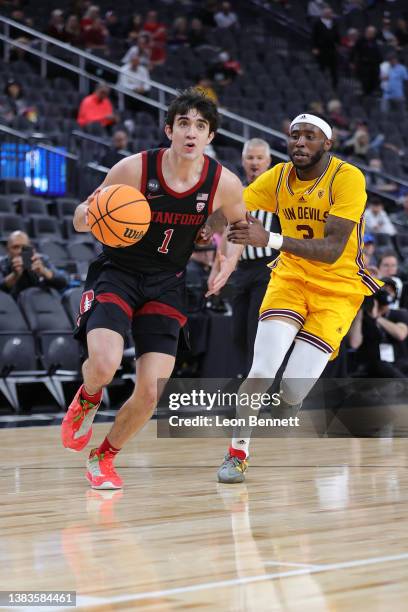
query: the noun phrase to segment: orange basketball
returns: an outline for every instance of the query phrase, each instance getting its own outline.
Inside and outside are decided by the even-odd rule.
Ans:
[[[97,240],[110,247],[126,247],[137,243],[148,231],[151,219],[151,212],[150,207],[143,194],[135,188],[124,184],[105,186],[93,199],[88,210],[88,222],[92,233]]]

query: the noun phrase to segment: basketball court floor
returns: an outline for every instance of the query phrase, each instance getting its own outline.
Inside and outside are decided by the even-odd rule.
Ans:
[[[407,610],[408,582],[408,499],[407,440],[380,438],[294,439],[257,439],[252,446],[253,454],[245,485],[220,485],[214,475],[226,448],[225,439],[157,439],[156,423],[152,420],[118,457],[117,466],[126,483],[123,491],[97,491],[90,489],[84,475],[85,453],[70,453],[60,446],[58,426],[1,429],[0,506],[0,591],[77,591],[77,610],[111,610],[312,611],[392,612]],[[107,423],[95,425],[94,440],[100,441],[107,430]],[[51,606],[39,609],[74,609]]]

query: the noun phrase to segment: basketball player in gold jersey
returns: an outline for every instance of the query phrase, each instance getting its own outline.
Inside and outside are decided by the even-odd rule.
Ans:
[[[247,215],[247,223],[238,223],[231,226],[228,236],[229,241],[236,244],[264,247],[268,246],[281,252],[272,265],[271,279],[261,306],[252,367],[246,381],[241,387],[241,392],[266,391],[294,341],[295,345],[284,372],[281,387],[281,406],[299,406],[323,371],[328,361],[336,356],[341,341],[347,332],[365,296],[377,291],[382,284],[370,276],[364,265],[362,255],[364,227],[363,215],[366,201],[365,180],[360,170],[330,154],[332,130],[328,123],[316,115],[302,114],[292,120],[288,142],[290,162],[278,164],[261,175],[244,190],[244,200],[248,211],[262,209],[278,214],[283,234],[268,233],[259,221]],[[219,481],[229,483],[242,482],[247,464],[250,429],[233,439],[228,453],[218,473]],[[222,281],[222,272],[213,281],[215,286]]]

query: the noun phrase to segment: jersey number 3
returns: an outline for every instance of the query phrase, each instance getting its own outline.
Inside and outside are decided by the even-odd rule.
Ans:
[[[299,231],[303,231],[302,238],[305,239],[311,239],[314,237],[314,233],[312,228],[310,226],[306,225],[297,225],[296,228]]]
[[[175,229],[168,229],[164,231],[164,239],[160,247],[157,249],[159,253],[166,254],[169,252],[168,246],[172,237],[174,230]]]

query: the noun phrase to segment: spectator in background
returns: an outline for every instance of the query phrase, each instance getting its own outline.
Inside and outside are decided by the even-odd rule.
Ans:
[[[169,48],[174,49],[180,48],[188,45],[188,21],[185,16],[181,16],[174,19],[172,27],[169,35],[168,44]]]
[[[117,129],[114,133],[112,137],[112,148],[106,152],[104,156],[100,159],[100,164],[108,168],[112,167],[124,157],[129,155],[130,153],[128,149],[129,140],[128,135],[126,131],[121,129]]]
[[[140,57],[140,64],[151,70],[152,64],[151,58],[152,56],[152,51],[151,46],[150,35],[146,33],[138,35],[137,44],[132,46],[126,53],[122,59],[122,63],[129,63],[132,56],[136,54]]]
[[[217,0],[206,0],[203,8],[199,12],[197,16],[202,22],[205,27],[210,29],[216,27],[215,15],[217,12],[218,4]]]
[[[65,23],[65,41],[69,44],[76,47],[80,47],[83,43],[81,29],[79,20],[77,16],[73,14],[68,17]]]
[[[380,66],[382,59],[382,55],[376,39],[377,31],[374,26],[368,26],[365,30],[364,36],[357,41],[352,51],[350,58],[357,77],[361,83],[364,95],[371,95],[377,91],[379,87],[380,70]]]
[[[363,305],[350,329],[349,337],[351,347],[357,349],[356,358],[361,374],[371,377],[398,378],[404,378],[408,372],[407,347],[405,341],[408,335],[408,312],[404,309],[392,309],[391,305],[396,300],[396,287],[392,280],[386,277],[384,286],[375,294],[365,299]]]
[[[151,63],[154,65],[160,65],[164,63],[166,59],[166,52],[167,30],[165,24],[158,21],[158,13],[154,10],[150,10],[147,14],[146,19],[143,25],[143,31],[148,33],[151,38]]]
[[[319,19],[322,15],[323,9],[327,6],[326,1],[327,0],[309,0],[307,7],[307,16],[311,19],[316,20],[314,19]]]
[[[215,13],[214,18],[217,27],[221,29],[226,29],[224,28],[233,29],[239,29],[239,23],[237,14],[231,10],[231,3],[227,1],[221,2],[221,10]]]
[[[0,258],[0,289],[10,294],[16,298],[21,291],[30,287],[37,286],[44,288],[50,287],[61,290],[68,286],[68,279],[65,273],[57,270],[51,263],[48,257],[37,252],[31,245],[30,239],[25,232],[15,231],[10,234],[7,241],[7,255]]]
[[[401,112],[404,111],[406,102],[404,86],[408,79],[408,71],[406,67],[399,63],[397,55],[394,53],[389,55],[388,59],[389,63],[389,67],[385,74],[382,77],[383,93],[381,103],[381,109],[385,114],[392,108]]]
[[[4,106],[4,112],[9,119],[10,123],[17,117],[24,117],[27,122],[27,128],[32,127],[32,125],[38,122],[38,111],[36,107],[28,102],[24,97],[23,90],[19,82],[12,78],[8,80],[4,92],[6,99]]]
[[[365,212],[365,219],[366,229],[369,233],[376,234],[387,234],[395,237],[396,231],[384,208],[382,201],[378,198],[372,197]]]
[[[124,29],[123,25],[119,19],[117,13],[113,10],[108,10],[105,15],[105,26],[109,34],[110,38],[117,39],[122,39],[124,33]]]
[[[95,5],[90,5],[87,9],[84,15],[81,19],[80,24],[83,34],[87,28],[92,25],[94,21],[100,17],[100,10],[99,6]]]
[[[402,232],[407,233],[408,231],[408,193],[403,196],[402,201],[402,205],[403,209],[398,212],[393,214],[391,218],[398,232]]]
[[[204,76],[199,79],[197,85],[194,87],[201,92],[206,96],[212,100],[218,105],[219,103],[218,97],[214,88],[213,83],[208,77]]]
[[[205,246],[195,245],[186,268],[186,284],[192,286],[196,289],[197,299],[198,302],[202,302],[207,286],[207,282],[211,269],[212,264],[214,260],[215,250],[215,244]]]
[[[377,36],[378,41],[383,43],[383,44],[396,47],[398,43],[397,38],[395,34],[392,30],[391,19],[384,17],[382,21],[382,27]]]
[[[402,48],[408,45],[408,24],[406,18],[398,18],[397,21],[397,26],[395,30],[395,33],[399,47]]]
[[[368,26],[365,30],[364,36],[357,41],[352,51],[350,59],[355,69],[356,75],[361,83],[364,95],[370,95],[374,93],[378,90],[379,86],[380,65],[382,60],[382,56],[380,48],[376,39],[377,31],[374,26]]]
[[[323,10],[320,19],[314,25],[312,35],[313,54],[314,54],[322,72],[329,71],[331,78],[333,88],[337,90],[338,78],[338,57],[337,46],[340,42],[340,37],[337,24],[334,19],[334,15],[333,10],[327,6]]]
[[[135,13],[132,17],[130,27],[127,33],[127,42],[131,44],[137,43],[138,38],[141,33],[143,29],[143,16],[139,13]]]
[[[343,151],[348,155],[351,155],[364,162],[364,163],[368,163],[370,155],[379,155],[379,152],[382,146],[393,147],[384,141],[385,139],[383,134],[377,134],[373,139],[370,135],[366,121],[358,121],[356,125],[356,130],[352,137],[344,143]]]
[[[138,53],[134,53],[130,58],[130,61],[121,68],[117,84],[122,87],[129,89],[140,94],[146,94],[151,90],[150,79],[150,75],[148,69],[140,63],[140,58]]]
[[[378,261],[379,269],[379,275],[382,279],[382,277],[398,277],[398,259],[397,254],[393,251],[386,251],[380,256]]]
[[[241,64],[236,60],[231,59],[229,52],[225,51],[221,51],[218,56],[217,60],[208,70],[208,75],[213,81],[219,85],[225,86],[231,83],[237,76],[242,74]]]
[[[378,277],[377,257],[375,252],[376,248],[374,236],[372,234],[366,233],[364,237],[363,258],[365,267],[369,270],[370,273],[377,277]]]
[[[83,30],[83,37],[84,45],[86,49],[91,51],[96,50],[102,51],[106,53],[108,52],[108,40],[109,32],[105,27],[101,18],[98,17],[93,20],[93,22]]]
[[[348,140],[344,145],[344,151],[347,155],[351,155],[358,160],[368,164],[368,155],[370,148],[370,137],[367,129],[359,128],[355,132],[351,139]]]
[[[78,113],[77,122],[82,128],[92,123],[98,123],[104,127],[110,126],[117,122],[117,117],[114,112],[112,104],[109,98],[109,87],[104,83],[99,83],[96,87],[93,93],[87,96],[81,101]]]
[[[342,104],[340,100],[336,99],[331,99],[327,104],[327,116],[330,121],[331,125],[337,129],[338,133],[338,137],[343,138],[343,139],[349,136],[350,120],[346,116],[343,110]]]
[[[398,190],[398,185],[392,182],[384,180],[379,174],[384,171],[382,162],[380,158],[375,157],[369,160],[369,168],[374,172],[366,172],[366,184],[368,190],[373,189],[384,192],[384,193],[397,194]]]
[[[196,48],[198,49],[203,47],[208,46],[208,41],[206,32],[202,21],[197,18],[193,18],[188,32],[188,42],[191,48]]]
[[[351,52],[359,38],[360,34],[359,30],[356,28],[349,28],[346,34],[341,38],[340,43],[340,49],[342,54],[346,61],[350,59]]]
[[[63,11],[60,9],[54,9],[51,14],[51,16],[48,25],[47,32],[46,30],[47,35],[57,39],[63,42],[67,41],[66,40]]]

